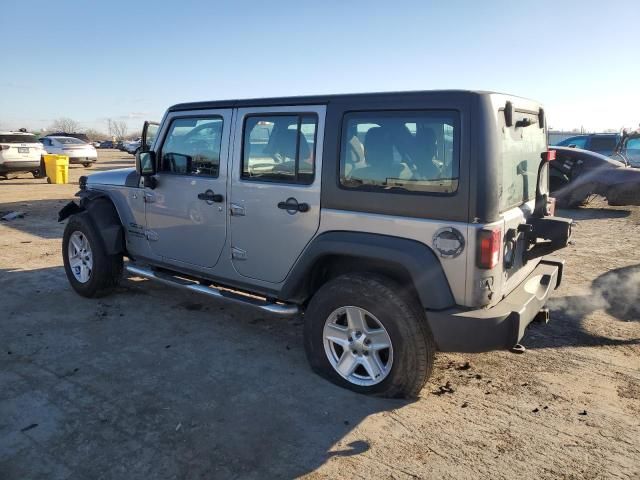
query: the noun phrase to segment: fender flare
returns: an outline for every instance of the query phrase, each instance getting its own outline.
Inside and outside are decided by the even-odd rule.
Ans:
[[[99,233],[102,239],[107,254],[113,255],[125,252],[124,230],[122,224],[121,219],[113,202],[107,193],[98,191],[86,190],[81,190],[76,194],[80,199],[79,206],[73,201],[66,205],[59,213],[58,221],[61,222],[73,215],[86,212]]]
[[[446,276],[437,256],[427,245],[414,240],[379,234],[359,232],[333,231],[323,233],[314,238],[303,252],[287,277],[278,296],[284,300],[302,303],[312,295],[311,286],[311,274],[316,265],[328,257],[347,257],[365,262],[371,261],[401,268],[409,275],[420,301],[425,309],[434,310],[441,310],[455,306],[455,301]]]

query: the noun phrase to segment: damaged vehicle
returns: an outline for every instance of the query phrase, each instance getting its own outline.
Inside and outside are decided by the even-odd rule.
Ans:
[[[631,133],[623,135],[616,147],[612,158],[621,160],[623,162],[627,165],[636,168],[640,168],[640,131],[635,131]]]
[[[550,214],[548,145],[544,110],[537,102],[514,96],[478,91],[427,91],[199,102],[171,106],[159,127],[146,123],[135,168],[100,172],[81,179],[80,204],[70,203],[60,213],[60,221],[68,219],[61,245],[66,276],[75,291],[86,298],[111,294],[123,273],[281,316],[300,316],[304,321],[304,347],[312,369],[334,383],[357,392],[388,397],[417,397],[433,370],[435,351],[476,352],[517,347],[532,320],[548,321],[547,300],[561,282],[564,260],[551,254],[567,246],[573,221]],[[148,141],[152,130],[158,132],[154,142]]]
[[[560,208],[576,208],[584,204],[594,195],[605,197],[610,206],[640,205],[640,169],[631,168],[624,163],[594,152],[571,147],[561,147],[555,146],[551,147],[555,152],[555,160],[550,163],[550,187],[552,196],[556,199],[556,205]]]

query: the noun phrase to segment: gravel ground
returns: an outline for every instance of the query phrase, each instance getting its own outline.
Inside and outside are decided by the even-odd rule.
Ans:
[[[640,238],[640,208],[612,208],[597,199],[587,207],[568,213],[578,221],[573,244],[562,252],[567,261],[564,283],[551,301],[551,324],[531,326],[523,342],[528,351],[520,355],[504,352],[465,355],[439,354],[434,375],[415,403],[363,397],[335,387],[309,372],[303,351],[301,321],[272,317],[135,279],[124,281],[117,294],[100,300],[85,300],[71,291],[63,271],[60,247],[63,225],[56,222],[57,211],[74,195],[78,185],[51,185],[24,175],[0,183],[0,212],[21,210],[26,217],[0,224],[0,479],[292,478],[401,478],[582,479],[640,478]],[[85,172],[133,165],[132,156],[114,151],[101,151],[98,163],[89,169],[71,168],[72,183]],[[440,386],[450,383],[451,393],[441,393]]]

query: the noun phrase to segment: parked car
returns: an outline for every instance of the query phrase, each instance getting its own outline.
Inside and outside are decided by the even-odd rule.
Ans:
[[[169,107],[153,145],[136,156],[136,168],[101,172],[82,178],[79,205],[72,202],[61,210],[59,220],[67,219],[62,248],[66,274],[72,287],[82,296],[93,297],[113,291],[123,272],[191,291],[282,315],[304,314],[304,346],[312,369],[337,384],[362,393],[392,397],[417,396],[433,369],[435,350],[473,352],[515,347],[533,319],[547,320],[545,303],[562,278],[563,260],[546,255],[568,244],[572,220],[549,216],[548,159],[544,111],[538,103],[518,97],[484,92],[432,91],[189,103]],[[145,124],[143,146],[153,125]]]
[[[117,141],[114,147],[115,148],[121,151],[124,151],[124,141],[120,140],[122,141]]]
[[[64,136],[47,136],[39,139],[47,153],[54,154],[65,155],[69,157],[69,164],[82,164],[85,168],[97,161],[97,152],[95,147],[76,138]]]
[[[555,146],[551,147],[556,153],[556,160],[550,163],[550,187],[552,196],[556,198],[557,205],[562,208],[575,208],[583,204],[590,196],[597,194],[607,198],[609,205],[640,205],[640,170],[628,167],[623,163],[597,153],[577,148]]]
[[[136,140],[124,142],[124,150],[128,153],[133,154],[137,153],[140,148],[141,144],[141,139]]]
[[[636,168],[640,168],[640,131],[636,131],[624,136],[617,145],[612,158],[620,160],[626,164]]]
[[[105,140],[105,141],[100,142],[99,148],[104,149],[110,149],[114,148],[114,142],[109,140]]]
[[[7,178],[9,173],[18,172],[31,172],[35,178],[41,176],[41,157],[44,152],[42,146],[35,135],[26,132],[0,131],[0,177]]]
[[[80,140],[86,143],[91,143],[90,139],[89,138],[86,134],[82,133],[71,133],[59,132],[57,133],[50,133],[45,136],[48,137],[72,137]]]
[[[556,144],[555,146],[579,148],[579,149],[588,150],[608,156],[612,155],[620,138],[619,134],[594,134],[580,135],[567,138]]]

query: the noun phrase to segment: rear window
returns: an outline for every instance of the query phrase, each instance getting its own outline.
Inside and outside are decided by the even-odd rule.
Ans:
[[[500,190],[500,211],[503,212],[510,208],[518,206],[535,198],[538,172],[541,161],[541,155],[547,148],[545,131],[537,125],[537,114],[522,113],[516,110],[514,114],[514,126],[519,120],[530,118],[532,125],[524,127],[506,127],[503,114],[499,116],[501,124],[502,138],[501,146],[502,168],[502,180]]]
[[[70,137],[54,137],[54,139],[58,142],[62,144],[84,144],[87,143],[83,141],[76,138]]]
[[[8,144],[15,143],[38,143],[38,139],[35,135],[21,134],[22,135],[16,134],[0,134],[0,143]]]

